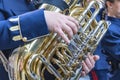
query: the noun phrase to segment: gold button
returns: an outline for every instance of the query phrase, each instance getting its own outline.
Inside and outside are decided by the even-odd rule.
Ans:
[[[18,36],[13,36],[12,40],[15,41],[17,41],[22,39],[20,35],[16,35]]]
[[[19,20],[19,18],[10,18],[9,21],[14,22]]]
[[[19,26],[17,25],[18,26],[14,26],[10,27],[10,31],[15,31],[19,30]]]
[[[25,43],[27,41],[27,37],[23,37],[22,39]]]

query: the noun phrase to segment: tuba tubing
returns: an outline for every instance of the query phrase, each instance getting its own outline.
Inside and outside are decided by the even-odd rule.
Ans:
[[[99,12],[101,8],[102,3],[95,1],[91,1],[89,5],[86,7],[81,7],[81,6],[77,4],[78,0],[66,0],[64,1],[68,4],[71,2],[69,1],[74,1],[68,9],[64,11],[62,11],[58,8],[54,6],[48,4],[44,4],[39,8],[45,8],[45,9],[50,11],[59,12],[63,14],[66,14],[76,18],[79,22],[79,24],[83,27],[79,29],[77,34],[75,34],[70,42],[71,43],[67,45],[60,37],[58,37],[56,33],[52,33],[47,36],[35,40],[30,43],[23,46],[19,48],[17,52],[15,50],[13,53],[10,57],[10,59],[15,59],[16,61],[10,63],[15,64],[11,67],[9,67],[9,74],[10,80],[46,80],[46,74],[45,76],[46,71],[51,75],[49,76],[54,76],[54,79],[57,80],[79,80],[80,76],[81,76],[82,64],[83,57],[89,52],[93,53],[99,42],[107,30],[109,25],[108,24],[107,22],[103,20],[99,21],[99,22],[95,19]],[[95,7],[93,8],[95,8],[94,12],[91,11],[91,8]]]

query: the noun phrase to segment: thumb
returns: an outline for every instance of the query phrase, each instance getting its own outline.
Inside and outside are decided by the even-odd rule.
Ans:
[[[96,61],[100,59],[101,58],[97,55],[94,55],[94,60]]]

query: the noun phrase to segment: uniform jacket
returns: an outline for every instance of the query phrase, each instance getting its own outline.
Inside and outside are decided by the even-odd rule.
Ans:
[[[27,0],[9,0],[11,1],[5,0],[0,0],[0,50],[10,49],[16,47],[20,46],[18,45],[23,45],[24,43],[25,42],[30,41],[34,39],[45,35],[49,33],[46,22],[45,23],[44,11],[43,9],[37,10],[34,10],[35,8],[32,4],[33,3],[29,3],[25,1]],[[32,11],[33,9],[34,11]],[[29,12],[30,11],[32,12]]]
[[[106,34],[103,38],[102,42],[101,40],[102,44],[102,45],[104,49],[104,53],[116,60],[119,61],[120,61],[120,25],[119,21],[120,23],[120,18],[116,18],[110,17],[108,15],[108,19],[111,23],[111,24]]]
[[[112,71],[113,69],[112,76],[110,76],[110,80],[119,80],[120,78],[120,65],[119,67],[120,61],[120,25],[119,21],[120,23],[120,18],[109,17],[108,15],[108,21],[112,22],[111,23],[111,24],[106,34],[103,38],[101,42],[103,47],[104,52],[102,52],[108,56],[107,60],[113,61],[112,62],[112,66],[113,64]]]
[[[19,45],[23,45],[25,43],[40,37],[45,36],[49,33],[45,18],[44,13],[44,9],[35,9],[35,7],[32,2],[25,2],[28,0],[0,0],[0,50],[2,50],[5,56],[8,58],[11,52],[12,52],[14,48],[18,47]],[[40,0],[46,3],[48,3],[56,5],[56,6],[61,8],[61,10],[68,7],[62,0],[54,1],[56,0],[51,0],[52,1],[50,2],[46,2],[50,0]],[[0,80],[9,80],[7,72],[5,71],[3,66],[1,62],[0,63]],[[50,80],[54,78],[52,76],[52,78],[47,76],[48,79],[46,80]],[[63,2],[61,3],[60,1],[61,1]]]
[[[99,78],[100,77],[99,79],[101,80],[107,80],[109,76],[107,75],[108,71],[104,69],[109,69],[110,65],[107,64],[109,63],[105,60],[109,60],[114,61],[114,63],[118,64],[119,61],[120,63],[120,26],[119,21],[120,23],[120,18],[116,18],[108,16],[107,17],[107,21],[111,22],[110,23],[109,27],[106,33],[99,44],[95,52],[94,53],[94,54],[98,54],[100,57],[100,61],[99,59],[96,63],[95,70],[98,70],[96,71]],[[118,68],[115,72],[114,70],[114,74],[111,75],[113,75],[111,79],[110,77],[110,80],[119,80],[120,76],[120,72],[119,74],[120,70]],[[100,79],[101,78],[102,76],[102,79]]]

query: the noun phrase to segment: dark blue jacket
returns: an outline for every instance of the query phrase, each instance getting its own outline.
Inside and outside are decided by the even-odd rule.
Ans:
[[[117,18],[109,17],[109,15],[107,20],[111,22],[111,24],[106,34],[103,38],[101,42],[103,47],[104,53],[105,54],[108,56],[107,60],[110,60],[112,63],[111,68],[112,66],[112,72],[113,70],[112,75],[112,77],[110,77],[110,80],[119,80],[120,78],[120,65],[119,67],[120,61],[120,18]]]
[[[105,69],[109,69],[109,66],[106,60],[110,60],[114,61],[114,63],[118,64],[119,61],[120,63],[120,23],[119,25],[120,20],[119,18],[115,18],[107,16],[107,21],[109,21],[111,23],[106,33],[99,44],[94,54],[98,54],[100,56],[100,60],[97,61],[95,68],[96,71],[97,69],[96,73],[97,71],[98,76],[100,80],[106,80],[108,79],[107,72],[109,72]],[[120,76],[120,72],[119,74],[120,70],[118,69],[114,72],[116,73],[112,75],[115,75],[110,79],[113,80],[119,80]],[[100,79],[101,78],[102,76],[102,79]]]
[[[0,50],[9,49],[17,47],[24,44],[24,40],[26,42],[48,34],[49,32],[45,21],[44,14],[44,10],[40,9],[42,10],[34,10],[35,8],[31,3],[27,3],[26,0],[10,0],[12,1],[4,0],[0,0]],[[33,10],[35,11],[32,11]],[[29,12],[30,11],[32,12]]]
[[[20,45],[24,45],[24,43],[28,42],[37,38],[39,38],[48,34],[49,34],[48,28],[46,22],[44,15],[44,11],[42,8],[41,10],[35,9],[35,7],[32,2],[26,2],[31,0],[9,0],[11,1],[5,0],[0,0],[0,50],[2,50],[7,58],[8,58],[10,54],[7,53],[11,53],[13,49],[20,46]],[[64,2],[61,0],[56,1],[54,0],[40,0],[46,3],[49,3],[61,8],[61,10],[64,10],[64,8],[68,8],[68,7],[65,2]],[[1,62],[0,63],[0,80],[9,80],[7,72],[5,72],[4,68]],[[47,80],[53,79],[53,76],[52,78],[47,76],[48,79]],[[52,2],[49,2],[50,1]]]
[[[19,46],[19,45],[23,45],[25,42],[24,43],[24,38],[28,39],[25,41],[30,41],[35,39],[39,37],[47,35],[49,32],[45,21],[44,14],[44,10],[34,10],[35,8],[32,4],[27,2],[24,0],[9,0],[11,1],[5,0],[0,0],[0,50],[4,50],[3,51],[7,58],[8,56],[9,58],[9,54],[7,53],[11,53],[13,48],[15,48]],[[1,61],[0,63],[0,80],[9,80],[8,77],[7,71],[6,73],[3,67]]]
[[[118,61],[120,61],[120,18],[118,18],[108,17],[108,19],[111,23],[111,24],[105,36],[103,37],[102,44],[103,47],[105,52],[103,53],[107,54],[107,55],[112,57]]]
[[[35,7],[30,3],[28,3],[24,0],[0,0],[0,50],[5,50],[2,52],[5,52],[6,57],[10,57],[9,56],[8,52],[9,53],[12,51],[10,50],[19,46],[19,45],[23,45],[25,43],[24,40],[26,37],[26,41],[30,41],[35,39],[39,37],[47,35],[49,32],[45,21],[44,14],[44,10],[35,10]],[[0,80],[10,80],[8,79],[8,75],[7,73],[4,69],[4,66],[3,68],[1,61],[0,63]],[[30,11],[32,12],[29,12]]]

